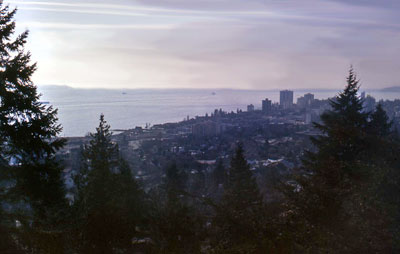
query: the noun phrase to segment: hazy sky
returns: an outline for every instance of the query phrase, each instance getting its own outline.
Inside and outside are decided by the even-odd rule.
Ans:
[[[40,1],[5,1],[12,6],[18,6],[17,23],[18,32],[29,28],[28,49],[32,52],[33,60],[38,62],[38,70],[34,77],[35,84],[55,84],[79,87],[132,88],[231,88],[254,89],[299,88],[342,88],[348,67],[353,64],[361,79],[364,89],[400,85],[400,0],[394,0],[154,0]]]

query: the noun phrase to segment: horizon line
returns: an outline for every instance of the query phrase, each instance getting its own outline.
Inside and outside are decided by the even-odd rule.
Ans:
[[[209,91],[218,90],[225,90],[248,91],[280,91],[284,90],[301,91],[340,91],[344,88],[281,88],[268,88],[264,89],[260,88],[228,88],[224,87],[208,88],[202,88],[180,87],[168,87],[164,88],[160,87],[152,87],[148,88],[142,87],[133,88],[123,87],[118,88],[98,87],[77,87],[68,85],[50,84],[40,84],[35,86],[38,88],[49,87],[62,88],[66,88],[80,90],[121,90],[119,91],[128,90],[211,90]],[[391,88],[400,88],[400,84],[399,86],[391,86],[380,88],[369,88],[363,89],[361,87],[360,91],[379,91]]]

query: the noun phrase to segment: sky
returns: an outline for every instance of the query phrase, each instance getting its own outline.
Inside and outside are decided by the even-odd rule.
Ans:
[[[364,89],[374,89],[400,85],[400,0],[155,0],[74,1],[70,0],[42,1],[4,0],[5,4],[18,8],[16,19],[18,33],[27,29],[31,32],[26,47],[32,54],[32,60],[38,63],[38,69],[32,79],[38,85],[64,85],[83,88],[203,88],[261,89],[342,88],[345,84],[345,78],[351,64],[355,68]]]

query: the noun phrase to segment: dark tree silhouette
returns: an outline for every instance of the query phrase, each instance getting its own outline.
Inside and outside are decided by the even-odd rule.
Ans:
[[[376,107],[375,111],[372,113],[370,117],[371,119],[369,123],[370,131],[372,135],[375,135],[379,137],[384,137],[392,133],[391,132],[392,123],[384,110],[381,104],[379,103]]]
[[[186,189],[186,184],[187,176],[185,172],[177,166],[176,162],[172,162],[166,169],[166,173],[162,184],[158,189],[154,190],[151,196],[150,225],[150,236],[153,242],[151,253],[168,253],[172,254],[187,253],[200,253],[201,244],[203,239],[204,231],[204,224],[203,220],[194,207],[189,204]]]
[[[1,201],[13,206],[5,217],[10,219],[11,225],[15,225],[16,219],[22,224],[17,232],[19,245],[27,249],[39,250],[43,253],[58,251],[62,245],[61,235],[58,227],[61,223],[62,214],[66,204],[64,186],[61,176],[62,168],[55,158],[55,152],[63,146],[66,141],[55,137],[61,132],[62,128],[57,122],[57,110],[40,102],[36,87],[30,79],[36,68],[36,64],[30,64],[30,53],[23,50],[28,36],[28,30],[12,39],[15,31],[15,24],[14,17],[17,9],[11,10],[1,2],[0,7],[0,150],[1,176],[2,180],[8,183],[1,191]]]
[[[129,251],[132,247],[132,238],[141,234],[136,231],[136,227],[140,226],[142,216],[143,200],[143,194],[133,177],[127,163],[120,157],[118,146],[111,139],[110,127],[106,122],[101,114],[99,126],[96,129],[96,133],[90,135],[92,139],[89,144],[84,147],[83,155],[82,168],[75,177],[76,189],[74,208],[76,215],[75,217],[77,222],[73,231],[76,237],[73,247],[80,253],[118,253],[121,251]]]
[[[215,241],[214,246],[217,253],[258,253],[266,250],[265,244],[269,241],[265,237],[266,229],[264,209],[261,195],[254,177],[244,156],[244,151],[240,143],[232,159],[224,189],[224,193],[220,205],[216,207],[216,215],[213,222],[215,231]]]
[[[352,69],[348,75],[346,88],[334,99],[330,101],[332,109],[323,113],[321,117],[322,123],[314,125],[323,135],[311,138],[318,152],[308,152],[303,162],[303,168],[295,179],[296,183],[287,185],[290,191],[286,193],[292,205],[287,208],[291,211],[286,218],[291,222],[293,237],[292,242],[298,242],[299,251],[323,252],[336,251],[343,253],[350,253],[356,251],[368,251],[383,252],[388,251],[388,245],[387,216],[379,209],[380,201],[376,196],[376,186],[380,183],[388,165],[385,158],[377,156],[381,152],[378,144],[385,145],[381,141],[377,142],[376,135],[387,135],[390,128],[386,114],[379,105],[375,113],[364,112],[361,98],[357,95],[359,88],[359,83]],[[292,229],[297,226],[297,230]]]
[[[227,177],[227,173],[225,167],[224,167],[222,159],[218,160],[215,168],[213,172],[213,183],[215,188],[218,188],[219,185],[225,183]]]

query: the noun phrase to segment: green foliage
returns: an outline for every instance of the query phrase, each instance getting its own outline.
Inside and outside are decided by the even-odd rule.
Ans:
[[[166,175],[163,182],[163,188],[165,188],[168,198],[169,201],[172,202],[179,200],[179,199],[186,187],[187,176],[185,172],[183,170],[179,169],[178,168],[175,162],[171,163],[167,168],[166,171]]]
[[[83,153],[82,168],[75,178],[75,182],[77,191],[75,197],[74,210],[75,217],[77,222],[73,231],[76,240],[72,243],[78,253],[118,253],[121,251],[129,251],[132,247],[132,238],[141,234],[136,230],[140,225],[142,216],[143,204],[143,194],[137,183],[132,176],[131,171],[126,162],[120,157],[118,147],[111,139],[110,127],[106,122],[101,114],[99,127],[96,128],[97,132],[91,135],[92,139],[89,144],[85,146]]]
[[[253,177],[252,173],[248,164],[244,157],[244,153],[243,149],[240,144],[237,149],[234,157],[232,158],[227,179],[226,187],[222,203],[223,202],[233,207],[237,211],[250,209],[254,206],[258,206],[262,203],[262,199],[258,189],[257,183]]]
[[[365,138],[365,131],[368,121],[368,113],[364,113],[362,110],[362,101],[357,94],[359,87],[359,83],[352,69],[351,69],[348,76],[346,88],[334,99],[330,101],[332,109],[324,112],[321,116],[322,124],[315,124],[315,127],[321,131],[323,135],[312,139],[313,143],[318,147],[318,156],[321,158],[332,158],[333,160],[345,163],[351,163],[364,151],[366,139]],[[309,159],[304,160],[308,168],[311,164],[318,162],[313,159],[314,154],[309,154]],[[351,170],[349,167],[347,170]],[[352,172],[346,172],[350,174]]]
[[[379,103],[374,112],[364,112],[362,99],[358,96],[359,84],[354,71],[350,69],[345,90],[330,102],[331,109],[322,114],[320,123],[314,126],[322,134],[311,139],[317,152],[308,152],[303,161],[303,167],[296,172],[293,181],[286,182],[282,188],[286,198],[282,204],[264,204],[256,181],[244,156],[243,148],[239,144],[227,173],[220,160],[211,176],[214,195],[223,183],[223,198],[206,199],[203,195],[207,177],[204,171],[200,172],[192,185],[193,193],[188,193],[186,172],[174,163],[167,167],[162,185],[150,191],[149,201],[133,177],[128,164],[120,156],[118,145],[113,141],[109,126],[101,114],[99,125],[88,144],[83,148],[81,166],[74,179],[76,190],[72,207],[67,206],[60,162],[56,160],[55,154],[65,143],[64,139],[56,138],[63,128],[57,123],[57,110],[39,103],[40,96],[31,79],[37,65],[30,63],[30,53],[23,50],[28,36],[27,31],[13,38],[15,30],[14,11],[0,3],[0,253],[132,253],[140,248],[147,253],[319,253],[394,253],[400,251],[400,163],[398,157],[400,150],[400,139],[392,130],[392,123]],[[205,202],[214,209],[204,209]]]
[[[217,188],[220,184],[224,184],[226,180],[227,174],[227,173],[223,164],[223,160],[221,159],[217,161],[217,164],[213,172],[213,183],[215,188]]]
[[[379,137],[383,137],[387,136],[392,133],[391,132],[392,122],[389,121],[389,118],[383,108],[381,104],[378,104],[375,111],[370,115],[369,129],[371,134],[376,136]]]
[[[36,68],[36,64],[30,64],[30,53],[25,52],[24,48],[28,35],[27,31],[13,38],[15,30],[15,23],[13,19],[16,11],[0,3],[0,153],[1,176],[2,185],[6,187],[1,190],[1,201],[12,207],[7,212],[3,212],[2,220],[7,220],[2,225],[8,225],[13,239],[17,239],[19,245],[32,252],[51,253],[50,248],[53,252],[56,245],[58,250],[62,249],[62,238],[59,233],[60,229],[62,213],[66,206],[64,186],[62,179],[62,168],[55,158],[55,154],[64,144],[66,140],[55,137],[61,132],[62,128],[57,122],[57,110],[42,104],[39,100],[40,96],[37,92],[36,87],[30,79]],[[15,220],[19,220],[22,225],[17,231],[15,228]]]
[[[151,193],[151,208],[149,216],[150,236],[153,242],[151,253],[172,253],[176,254],[181,253],[200,253],[201,244],[204,237],[204,222],[202,217],[194,207],[189,204],[186,189],[186,181],[187,177],[184,171],[178,168],[175,162],[167,167],[165,177],[162,185]]]
[[[385,204],[377,192],[380,185],[384,184],[384,177],[391,166],[386,148],[391,147],[390,142],[387,138],[390,132],[390,125],[386,114],[379,105],[374,113],[363,112],[362,101],[358,95],[359,83],[352,69],[348,76],[346,89],[330,102],[332,109],[324,113],[321,117],[322,123],[314,125],[323,134],[312,140],[317,149],[316,153],[308,152],[303,162],[304,166],[295,179],[295,184],[287,185],[288,210],[290,213],[284,215],[291,229],[285,232],[296,250],[306,252],[329,252],[352,253],[356,251],[361,252],[386,252],[391,250],[393,244],[389,230],[390,218],[386,211]]]
[[[213,237],[215,241],[213,243],[215,253],[256,253],[266,249],[269,242],[265,237],[267,232],[266,225],[265,211],[260,193],[256,182],[253,176],[249,166],[244,156],[243,147],[239,145],[234,156],[231,161],[223,196],[221,202],[216,208],[216,214],[213,221],[214,229],[214,233]]]

